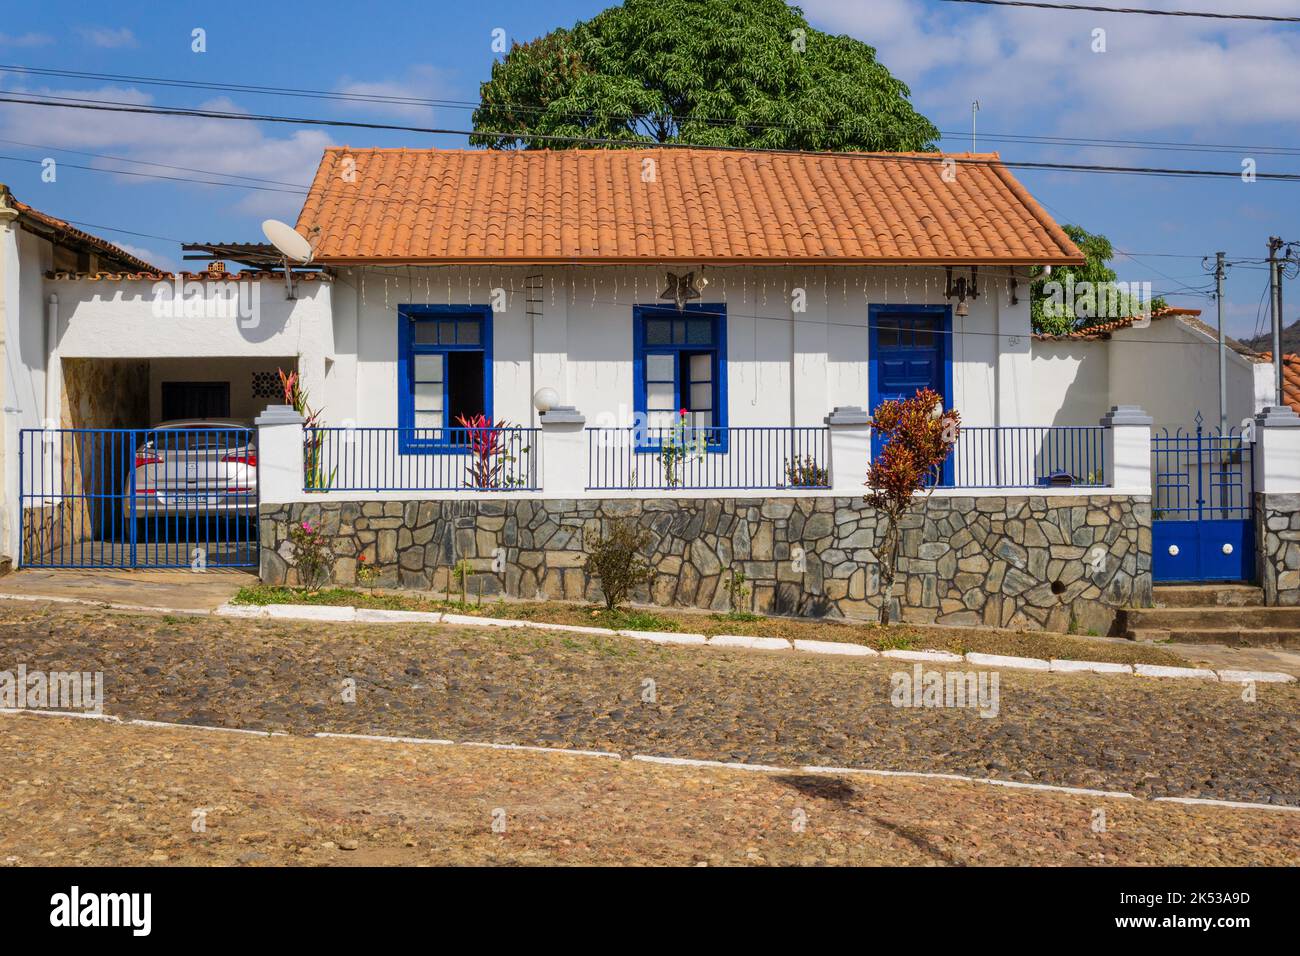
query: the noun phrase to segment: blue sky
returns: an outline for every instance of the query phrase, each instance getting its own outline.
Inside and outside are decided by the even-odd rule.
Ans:
[[[1300,100],[1293,87],[1300,70],[1300,30],[1294,27],[1096,13],[1019,10],[925,0],[809,0],[802,5],[814,27],[863,39],[877,48],[882,63],[911,86],[915,105],[947,133],[944,149],[968,150],[972,100],[979,99],[980,150],[997,149],[1005,158],[1232,170],[1253,157],[1260,172],[1300,172],[1300,158],[1259,148],[1300,150]],[[65,70],[471,101],[491,68],[493,29],[521,41],[588,17],[609,4],[594,0],[436,4],[387,0],[369,4],[326,2],[230,10],[207,3],[144,3],[12,5],[0,27],[0,63]],[[324,145],[464,146],[464,138],[47,109],[0,103],[0,180],[41,210],[78,221],[165,267],[181,264],[177,240],[257,241],[261,218],[293,219]],[[1150,282],[1176,304],[1202,308],[1213,322],[1213,301],[1187,291],[1210,287],[1199,258],[1222,249],[1232,257],[1263,258],[1269,234],[1300,241],[1300,184],[1166,179],[1021,171],[1017,175],[1058,219],[1101,232],[1134,258],[1116,258],[1121,279]],[[469,109],[364,105],[300,98],[178,89],[94,79],[47,78],[0,73],[2,89],[166,105],[469,128]],[[1243,263],[1230,271],[1226,305],[1229,333],[1247,337],[1257,328],[1267,273],[1256,263]],[[1004,134],[1229,146],[1219,151],[1089,146],[1039,146],[991,139]],[[1142,0],[1134,5],[1300,15],[1300,1]],[[210,180],[212,175],[141,165],[145,161],[275,182],[274,191],[182,183],[102,171],[114,169]],[[57,181],[42,183],[40,159],[58,160]],[[206,53],[191,51],[194,29],[206,30]],[[1099,30],[1104,30],[1105,52],[1094,52]]]

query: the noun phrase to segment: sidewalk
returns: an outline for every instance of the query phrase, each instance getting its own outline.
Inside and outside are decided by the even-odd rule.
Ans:
[[[224,569],[195,572],[180,570],[157,570],[135,571],[124,570],[24,569],[0,578],[0,601],[9,595],[25,599],[46,597],[58,600],[91,601],[168,609],[210,611],[231,599],[241,587],[257,584],[256,574],[232,569]]]

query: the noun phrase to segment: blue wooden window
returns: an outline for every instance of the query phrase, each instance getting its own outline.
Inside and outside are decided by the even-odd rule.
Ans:
[[[486,306],[450,306],[412,305],[399,307],[398,341],[399,389],[398,425],[402,430],[401,449],[404,453],[463,449],[466,443],[458,418],[470,419],[481,414],[492,420],[491,310]]]
[[[634,308],[634,409],[652,431],[676,426],[681,419],[680,411],[686,409],[686,425],[703,430],[710,450],[725,451],[727,447],[726,366],[726,325],[725,304],[708,304],[689,304],[680,312],[675,307],[639,306]],[[659,444],[653,436],[646,446],[652,449]]]

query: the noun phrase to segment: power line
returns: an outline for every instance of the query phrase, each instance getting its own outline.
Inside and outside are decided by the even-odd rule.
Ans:
[[[78,150],[67,147],[25,142],[0,138],[0,142],[27,148],[68,153],[119,162],[176,170],[243,180],[254,182],[303,188],[308,188],[305,184],[293,183],[243,175],[170,164],[147,160],[141,160]]]
[[[382,94],[354,94],[298,88],[211,82],[147,76],[79,71],[0,64],[0,72],[142,84],[176,88],[236,92],[384,105],[477,110],[481,104],[470,101]],[[1134,140],[999,133],[985,133],[980,136],[986,140],[1030,145],[1093,146],[1112,148],[1198,152],[1249,152],[1272,155],[1300,155],[1300,148],[1276,146],[1176,142],[1155,140]],[[800,131],[839,131],[849,128],[840,124],[792,124],[684,114],[672,118],[722,126],[733,126]],[[553,115],[584,119],[594,116],[615,119],[631,119],[627,115],[586,111],[554,111]],[[552,113],[550,108],[514,103],[492,104],[515,112]],[[967,132],[939,131],[942,138],[966,138]],[[510,133],[486,133],[482,135],[509,137]],[[528,138],[529,134],[521,133],[514,138]]]
[[[437,135],[474,136],[511,136],[506,133],[315,118],[243,113],[192,108],[149,107],[115,101],[78,99],[71,96],[46,99],[23,99],[4,95],[0,101],[23,105],[182,117],[410,132]],[[957,156],[825,151],[817,155],[865,161],[992,166],[1020,169],[1181,178],[1239,179],[1240,172],[1178,168],[1106,166],[1097,164],[988,160]],[[658,143],[591,137],[548,134],[530,134],[527,138],[578,145],[648,149],[705,149],[713,151],[771,155],[809,155],[807,150],[699,145],[677,142]],[[1255,179],[1261,181],[1300,182],[1300,173],[1255,173]]]
[[[1037,2],[1037,0],[944,0],[944,2],[955,2],[999,6],[1068,11],[1081,11],[1180,17],[1293,23],[1300,22],[1300,17],[1247,14],[1233,14],[1140,8],[1113,7],[1068,3]]]

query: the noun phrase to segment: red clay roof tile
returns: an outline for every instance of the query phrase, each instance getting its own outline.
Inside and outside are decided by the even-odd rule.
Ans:
[[[946,182],[940,154],[769,153],[700,149],[545,150],[536,151],[359,149],[326,150],[296,228],[313,240],[317,262],[629,262],[648,258],[700,263],[806,261],[857,263],[1079,264],[1083,255],[993,154],[956,154],[956,181]]]

